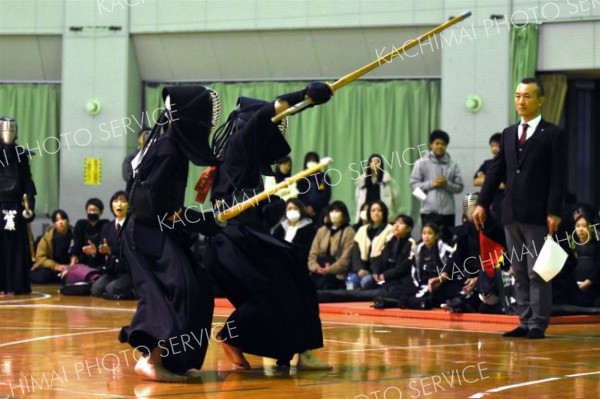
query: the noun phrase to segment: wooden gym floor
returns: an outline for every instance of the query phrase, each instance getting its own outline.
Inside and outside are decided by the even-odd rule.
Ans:
[[[235,371],[226,360],[217,342],[212,341],[202,372],[185,383],[158,383],[146,381],[134,373],[133,365],[138,355],[116,340],[120,326],[128,324],[135,308],[135,301],[113,301],[84,297],[60,297],[55,286],[35,286],[32,296],[0,297],[0,398],[161,398],[276,399],[321,399],[478,398],[600,398],[600,339],[599,324],[553,324],[548,331],[548,338],[543,340],[503,339],[500,332],[513,328],[515,324],[499,324],[471,321],[429,320],[378,316],[386,312],[359,315],[348,307],[342,312],[321,311],[326,346],[316,353],[335,367],[330,372],[298,372],[295,368],[279,370],[265,364],[262,358],[249,356],[252,371]],[[226,301],[217,300],[214,323],[222,323],[231,310]]]

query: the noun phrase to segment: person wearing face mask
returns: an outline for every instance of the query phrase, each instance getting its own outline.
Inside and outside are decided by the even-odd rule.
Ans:
[[[353,229],[357,232],[363,226],[365,226],[369,224],[368,215],[367,211],[369,206],[369,203],[364,203],[360,208],[359,218],[358,222],[352,225]]]
[[[103,274],[99,279],[94,282],[91,288],[91,292],[92,296],[102,296],[107,299],[134,299],[133,285],[125,259],[121,253],[121,238],[119,233],[125,221],[126,216],[129,203],[127,193],[123,191],[118,191],[110,198],[111,210],[115,218],[112,222],[106,223],[103,228],[101,235],[101,242],[97,249],[98,252],[103,261],[101,267]]]
[[[273,231],[273,236],[286,241],[292,244],[297,248],[302,264],[306,264],[310,247],[315,234],[315,230],[314,225],[310,217],[305,213],[304,206],[301,201],[295,198],[289,198],[285,204],[285,217],[275,227]]]
[[[30,273],[30,281],[35,284],[58,283],[60,280],[59,274],[68,268],[70,261],[69,248],[73,235],[73,227],[69,223],[68,216],[64,210],[59,209],[52,212],[51,217],[53,224],[42,237],[37,245],[34,265]]]
[[[328,205],[331,198],[331,185],[326,175],[321,171],[302,179],[297,182],[298,198],[305,206],[305,210],[308,216],[312,218],[314,223],[319,226],[323,223],[320,219],[323,212]],[[307,152],[304,158],[304,169],[310,168],[318,164],[321,160],[317,152]]]
[[[290,184],[286,187],[279,190],[272,196],[270,196],[268,202],[263,205],[263,217],[265,221],[265,226],[269,229],[273,228],[285,214],[285,201],[291,198],[298,198],[298,192],[296,182]],[[264,189],[268,190],[292,176],[292,160],[288,155],[278,160],[275,169],[274,176],[265,176],[264,183]]]
[[[308,267],[312,281],[317,290],[343,289],[345,286],[345,282],[346,275],[351,264],[351,255],[355,233],[353,229],[349,224],[350,217],[346,205],[341,201],[335,201],[329,206],[326,224],[318,229],[309,252]]]
[[[388,172],[384,170],[384,164],[382,156],[378,154],[372,154],[368,159],[368,165],[363,174],[355,180],[355,199],[357,207],[356,216],[358,222],[360,218],[360,211],[359,204],[370,203],[377,200],[383,201],[392,214],[397,211],[399,199],[399,194],[397,185],[395,181]]]
[[[73,244],[71,248],[71,265],[82,264],[94,268],[100,268],[103,262],[102,258],[98,252],[98,247],[101,243],[101,233],[105,224],[110,221],[100,218],[104,209],[103,202],[97,198],[90,198],[86,203],[85,208],[87,218],[78,220],[75,225],[73,236]]]
[[[32,255],[29,242],[27,223],[31,222],[35,216],[34,212],[36,189],[31,177],[29,161],[33,154],[23,147],[16,144],[17,134],[17,122],[11,117],[0,117],[0,295],[10,295],[29,294],[31,291],[29,279],[29,274],[32,264]],[[24,199],[25,193],[28,198],[28,210]]]

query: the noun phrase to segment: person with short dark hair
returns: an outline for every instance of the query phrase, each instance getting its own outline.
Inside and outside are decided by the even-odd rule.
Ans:
[[[504,129],[499,153],[490,166],[480,193],[473,219],[477,228],[482,227],[487,215],[487,211],[502,181],[506,184],[505,196],[502,205],[502,220],[505,230],[508,251],[522,253],[525,248],[529,249],[530,256],[513,259],[512,267],[515,274],[517,303],[520,318],[518,327],[504,334],[505,337],[526,337],[530,339],[540,339],[545,337],[545,331],[549,325],[552,305],[552,295],[551,282],[547,282],[532,270],[538,255],[532,248],[542,249],[546,235],[553,235],[559,229],[566,191],[566,172],[567,156],[565,134],[561,128],[542,119],[540,111],[545,99],[543,85],[536,78],[524,78],[516,88],[514,102],[521,121]]]
[[[69,219],[67,213],[61,209],[57,209],[51,213],[51,219],[53,226],[48,229],[41,238],[37,246],[36,251],[35,261],[30,274],[30,281],[34,284],[59,283],[60,279],[59,275],[68,268],[70,261],[69,249],[73,234],[73,227],[69,223]]]
[[[392,234],[388,239],[380,255],[371,260],[372,277],[375,282],[379,284],[389,293],[394,291],[393,287],[397,287],[401,285],[403,280],[408,281],[408,284],[412,284],[411,275],[412,257],[412,253],[416,248],[416,241],[411,237],[411,233],[414,226],[414,221],[409,215],[401,214],[394,219]]]
[[[477,187],[482,187],[486,173],[494,159],[498,154],[500,150],[501,139],[502,137],[501,133],[495,133],[490,137],[489,142],[490,150],[493,158],[485,160],[476,172],[473,181],[473,185]],[[501,205],[504,194],[505,186],[504,182],[502,182],[499,187],[499,188],[494,197],[494,199],[490,207],[490,211],[494,216],[495,219],[499,221],[501,217]]]
[[[310,216],[317,227],[322,225],[321,217],[323,212],[327,207],[331,198],[331,184],[328,178],[322,170],[307,177],[297,181],[298,197],[305,206],[306,213]],[[304,159],[303,168],[307,169],[318,164],[321,161],[318,153],[312,151],[306,153]]]
[[[132,176],[133,172],[132,161],[143,147],[145,142],[150,134],[150,130],[148,127],[144,127],[138,132],[137,145],[136,149],[127,155],[124,159],[122,163],[122,179],[127,183]]]
[[[103,228],[101,235],[101,243],[98,247],[98,252],[103,261],[101,266],[102,276],[93,283],[91,289],[92,296],[103,296],[107,299],[134,299],[133,286],[127,265],[126,260],[121,253],[121,240],[120,231],[125,221],[129,203],[127,193],[121,190],[114,193],[111,197],[109,202],[111,211],[115,218],[112,222],[106,223]]]
[[[272,229],[276,225],[285,214],[285,202],[289,199],[298,197],[298,191],[295,181],[286,187],[279,190],[274,194],[270,196],[266,204],[263,205],[263,217],[266,229]],[[274,170],[273,176],[267,175],[264,179],[264,189],[268,190],[280,183],[291,177],[292,173],[292,161],[290,156],[286,156],[278,160]]]
[[[434,130],[429,137],[429,143],[430,151],[422,158],[417,161],[413,168],[410,180],[411,190],[421,189],[427,197],[421,202],[420,210],[422,225],[430,221],[439,220],[442,231],[442,239],[448,243],[452,237],[448,229],[455,225],[455,204],[454,195],[462,192],[464,185],[457,163],[453,161],[446,150],[450,140],[448,134],[441,130]]]
[[[102,257],[98,255],[97,249],[101,242],[101,233],[104,226],[109,221],[101,218],[104,208],[103,202],[97,198],[91,198],[86,201],[85,208],[87,218],[78,220],[75,225],[73,236],[73,244],[71,248],[71,265],[78,264],[82,264],[96,269],[100,267],[102,263]]]

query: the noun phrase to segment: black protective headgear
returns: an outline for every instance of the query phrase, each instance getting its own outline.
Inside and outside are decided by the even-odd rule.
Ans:
[[[236,108],[231,112],[226,123],[216,131],[212,144],[213,150],[217,157],[222,160],[226,150],[229,139],[232,135],[242,131],[258,110],[267,105],[271,106],[273,103],[262,100],[246,97],[239,97]],[[270,135],[271,139],[266,141],[261,152],[261,162],[260,167],[262,175],[274,175],[271,166],[284,156],[288,154],[292,151],[284,137],[287,131],[287,118],[284,118],[278,125],[272,124],[271,128],[276,129],[282,134],[274,135]]]
[[[182,151],[192,163],[198,166],[214,165],[218,163],[209,145],[209,137],[218,122],[221,112],[221,102],[219,96],[214,90],[201,86],[173,86],[163,88],[162,97],[166,101],[169,96],[170,110],[167,116],[170,122],[170,127]]]

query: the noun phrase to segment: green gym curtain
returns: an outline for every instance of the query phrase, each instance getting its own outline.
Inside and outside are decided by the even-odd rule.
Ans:
[[[512,85],[509,89],[510,109],[509,120],[513,123],[519,120],[514,105],[515,89],[520,81],[524,78],[529,77],[534,77],[537,68],[538,48],[539,25],[532,24],[528,24],[522,27],[513,27],[510,32],[510,43],[511,59],[510,57],[511,72],[510,81]]]
[[[357,205],[354,199],[355,181],[371,153],[380,153],[384,159],[384,166],[396,181],[400,190],[400,208],[390,212],[390,218],[400,211],[417,217],[419,202],[410,194],[409,179],[413,164],[421,152],[426,152],[429,132],[439,126],[440,104],[440,82],[436,80],[401,80],[376,82],[360,81],[343,88],[328,103],[289,117],[288,140],[292,149],[293,174],[301,170],[305,152],[316,151],[321,157],[330,156],[334,161],[328,173],[332,182],[332,200],[341,200],[346,203],[352,216]],[[277,95],[302,89],[307,82],[254,82],[250,83],[213,83],[205,84],[220,93],[223,106],[222,124],[226,119],[228,114],[235,106],[238,96],[244,96],[270,100],[274,99]],[[146,86],[145,93],[146,109],[149,113],[162,105],[160,94],[163,86]],[[201,169],[191,167],[186,198],[186,205],[192,205],[194,200],[193,187]]]
[[[25,147],[29,147],[35,154],[30,162],[32,175],[37,189],[36,204],[36,212],[39,214],[51,212],[58,207],[59,199],[59,153],[51,154],[58,148],[58,143],[55,139],[45,140],[50,137],[59,138],[60,120],[60,86],[56,84],[0,84],[0,116],[11,116],[16,119],[18,126],[18,138],[17,143]]]
[[[559,126],[562,115],[568,87],[567,78],[565,74],[544,74],[539,76],[540,79],[544,87],[545,93],[545,100],[541,112],[544,119]]]

